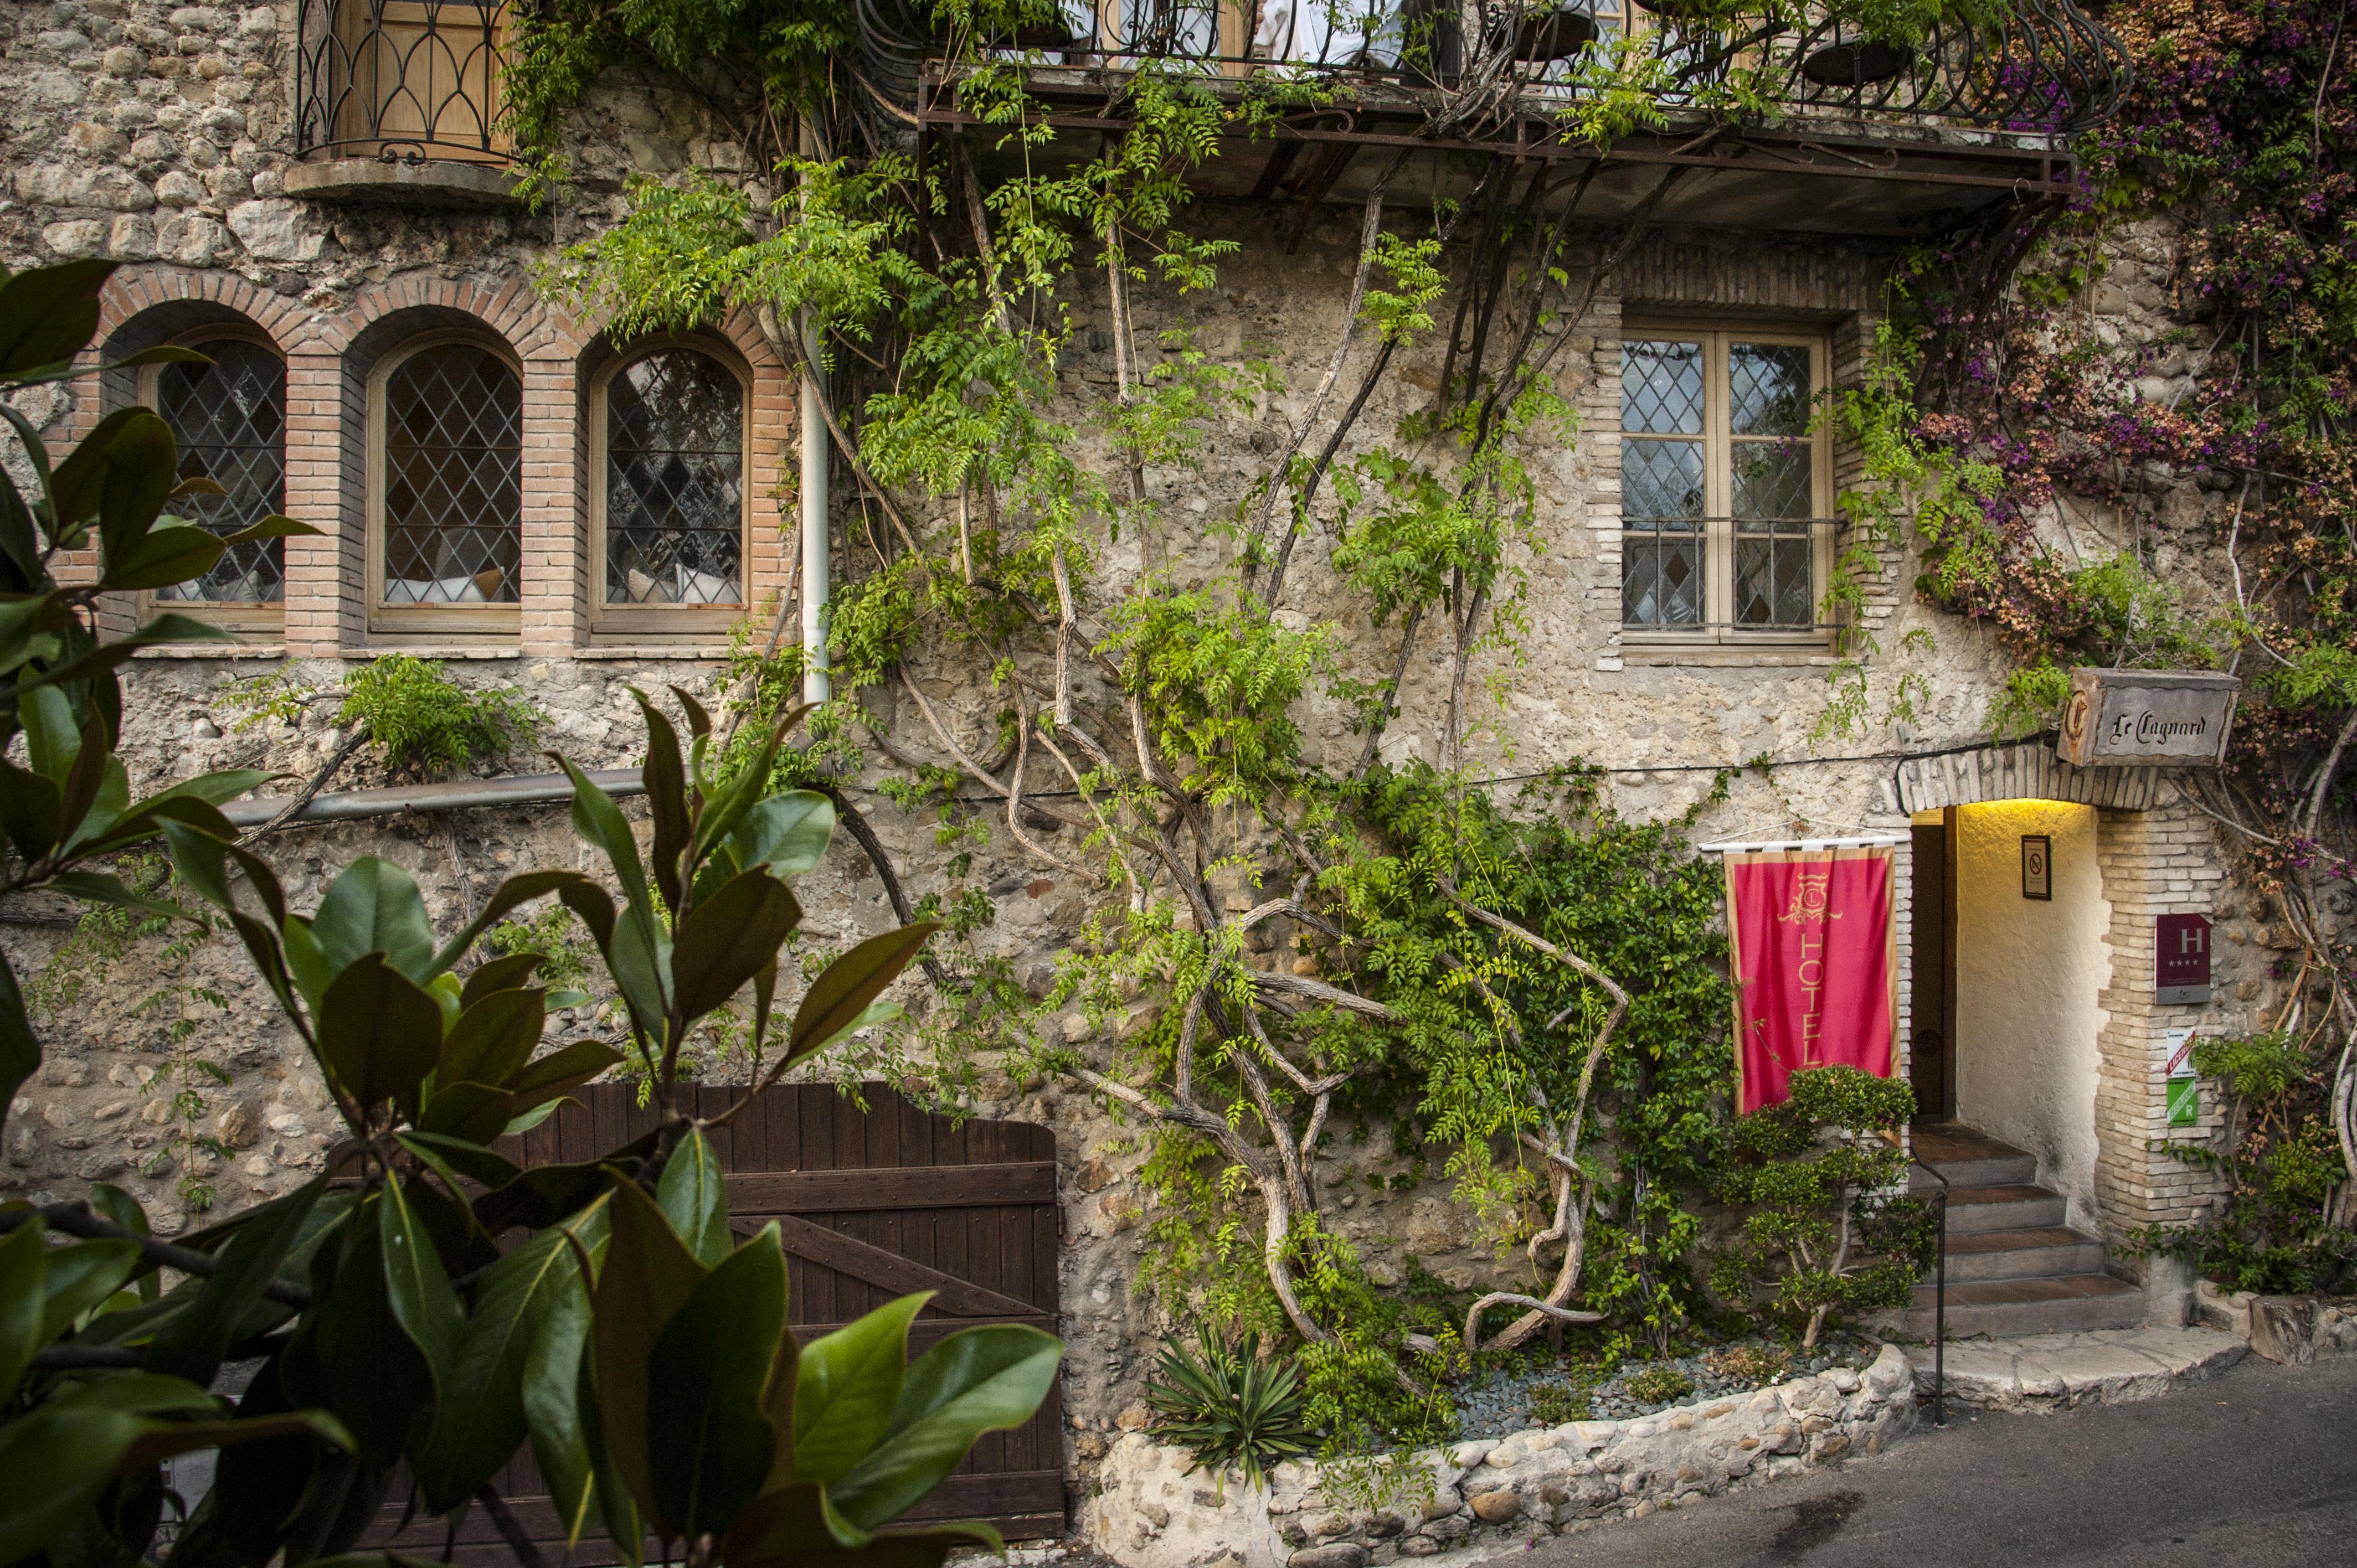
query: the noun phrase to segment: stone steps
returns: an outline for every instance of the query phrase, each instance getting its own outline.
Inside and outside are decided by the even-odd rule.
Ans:
[[[2035,1181],[2035,1157],[1985,1134],[1953,1125],[1916,1132],[1917,1153],[1948,1180],[1945,1333],[1951,1337],[1985,1333],[2005,1337],[2134,1327],[2144,1320],[2143,1291],[2104,1273],[2105,1254],[2101,1240],[2066,1227],[2067,1201]],[[1933,1329],[1938,1292],[1934,1282],[1917,1286],[1905,1322],[1910,1333],[1928,1339]],[[1919,1171],[1910,1187],[1921,1197],[1939,1190],[1939,1182]]]

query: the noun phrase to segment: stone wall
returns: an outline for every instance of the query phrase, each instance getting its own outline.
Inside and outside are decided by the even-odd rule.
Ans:
[[[669,648],[597,644],[585,628],[582,388],[611,344],[531,293],[535,264],[617,213],[626,175],[742,166],[687,91],[617,74],[594,89],[569,136],[577,185],[542,211],[437,212],[290,199],[293,5],[174,6],[156,0],[59,0],[0,12],[1,252],[12,267],[101,253],[132,263],[109,301],[108,328],[122,346],[233,315],[279,341],[290,366],[291,510],[329,534],[292,543],[284,632],[236,659],[142,658],[128,672],[124,756],[139,791],[211,768],[254,765],[307,776],[339,745],[331,700],[310,703],[299,724],[241,727],[224,695],[288,656],[296,677],[327,687],[376,650],[361,598],[361,393],[372,353],[403,330],[465,316],[504,338],[527,367],[532,424],[531,586],[517,635],[419,645],[469,682],[513,685],[547,710],[545,742],[589,767],[634,761],[641,735],[627,684],[719,694],[726,674],[713,639]],[[1565,346],[1557,381],[1585,429],[1531,462],[1540,492],[1536,548],[1515,556],[1531,579],[1530,625],[1502,705],[1472,737],[1474,766],[1506,778],[1579,757],[1611,768],[1610,799],[1636,817],[1672,815],[1706,800],[1722,768],[1767,756],[1789,766],[1738,773],[1694,819],[1697,841],[1904,831],[1889,754],[1974,743],[2006,662],[1988,637],[1911,602],[1916,561],[1894,554],[1868,598],[1878,703],[1910,671],[1927,684],[1915,715],[1851,742],[1813,743],[1833,658],[1825,648],[1738,654],[1631,649],[1620,630],[1619,336],[1624,317],[1688,316],[1813,326],[1829,334],[1836,376],[1855,375],[1873,330],[1889,247],[1678,231],[1641,245]],[[167,1234],[196,1222],[176,1195],[184,1175],[210,1183],[222,1209],[281,1190],[316,1168],[333,1131],[323,1088],[229,941],[215,939],[166,977],[158,941],[142,943],[42,1022],[51,1059],[11,1111],[0,1195],[65,1197],[104,1177],[137,1191]],[[1106,593],[1157,569],[1191,587],[1218,567],[1207,523],[1230,513],[1305,406],[1344,314],[1359,215],[1318,212],[1294,252],[1271,244],[1263,209],[1209,200],[1197,209],[1205,231],[1242,242],[1208,305],[1190,307],[1201,349],[1228,366],[1269,353],[1288,384],[1272,406],[1214,430],[1200,469],[1149,472],[1164,522],[1103,552]],[[1106,1452],[1167,1319],[1130,1293],[1154,1199],[1138,1183],[1139,1139],[1069,1085],[1016,1081],[989,1064],[963,1103],[1056,1126],[1068,1184],[1064,1293],[1076,1466]],[[2272,1001],[2266,911],[2224,886],[2221,851],[2190,818],[2104,814],[2106,834],[2150,840],[2156,881],[2115,908],[2104,1101],[2134,1128],[2159,1104],[2157,1022],[2137,1009],[2136,910],[2215,902],[2242,965],[2208,1022],[2249,1021]],[[584,862],[558,808],[290,830],[266,847],[299,908],[357,854],[389,854],[417,875],[445,930],[508,869]],[[1477,1238],[1444,1181],[1394,1187],[1410,1168],[1378,1131],[1363,1144],[1338,1136],[1318,1174],[1377,1281],[1397,1280],[1413,1257],[1455,1285],[1531,1283]],[[997,912],[976,943],[1044,993],[1058,950],[1108,897],[997,833],[970,873]],[[791,553],[786,384],[775,362],[759,363],[754,591],[781,589]],[[2096,319],[2114,341],[2160,342],[2170,330],[2171,236],[2150,223],[2124,230]],[[2220,491],[2169,486],[2158,559],[2200,611],[2223,593]],[[162,1165],[172,1026],[185,1013],[230,1082],[204,1087],[206,1128],[230,1151]],[[1355,668],[1388,669],[1397,644],[1335,583],[1328,532],[1303,541],[1288,618],[1333,620]],[[816,938],[849,941],[890,921],[875,874],[845,842],[802,888]],[[1050,416],[1082,424],[1114,377],[1106,302],[1074,286],[1064,295],[1078,331]],[[903,814],[879,794],[880,764],[850,785],[920,896],[950,886],[926,816]],[[2191,1176],[2151,1155],[2107,1153],[2098,1188],[2152,1219],[2191,1212]],[[981,746],[998,708],[979,671],[932,656],[914,674],[964,745]],[[1430,758],[1448,695],[1441,659],[1416,660],[1383,756]],[[1402,356],[1361,429],[1384,438],[1437,387],[1442,349],[1430,338]],[[68,949],[71,918],[46,905],[5,911],[0,940],[27,976]],[[2080,558],[2126,543],[2129,525],[2096,508],[2042,523],[2055,550]],[[1313,696],[1301,712],[1312,763],[1347,763],[1360,746],[1342,703]],[[25,400],[63,434],[87,425],[112,394],[90,388]],[[931,731],[886,692],[873,704],[899,750],[935,757]],[[1177,302],[1142,288],[1135,309],[1140,342],[1182,317]],[[2147,397],[2175,396],[2190,367],[2183,353],[2156,357]],[[860,571],[848,499],[838,512],[838,574]],[[163,977],[223,998],[145,1006]],[[763,347],[737,322],[728,339],[753,362]],[[587,1013],[560,1021],[566,1036],[601,1026]],[[1855,477],[1858,455],[1836,449],[1836,474]],[[339,789],[383,781],[364,763]]]
[[[1426,1494],[1372,1509],[1356,1509],[1324,1496],[1318,1465],[1280,1465],[1266,1487],[1249,1487],[1238,1472],[1217,1477],[1196,1469],[1189,1454],[1135,1432],[1116,1443],[1080,1517],[1089,1542],[1126,1568],[1376,1568],[1405,1558],[1441,1557],[1462,1563],[1586,1530],[1615,1517],[1643,1517],[1696,1498],[1756,1487],[1852,1454],[1878,1455],[1915,1424],[1916,1382],[1904,1354],[1888,1345],[1864,1373],[1840,1369],[1732,1398],[1699,1402],[1632,1421],[1580,1422],[1467,1444],[1417,1456],[1432,1477]]]

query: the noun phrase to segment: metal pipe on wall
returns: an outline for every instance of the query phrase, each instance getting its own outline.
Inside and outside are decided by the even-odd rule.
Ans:
[[[806,312],[797,320],[805,368],[801,391],[800,532],[802,553],[802,640],[804,656],[803,701],[814,703],[828,701],[831,684],[827,660],[828,610],[831,592],[830,571],[829,507],[830,437],[822,406],[822,335]],[[798,140],[802,157],[815,159],[823,155],[814,128],[805,117]]]

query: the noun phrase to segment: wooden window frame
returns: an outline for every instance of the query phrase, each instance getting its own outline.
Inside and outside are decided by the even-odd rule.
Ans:
[[[587,574],[590,636],[593,642],[647,644],[707,644],[724,637],[749,613],[753,559],[751,459],[753,449],[754,378],[737,356],[701,338],[655,340],[634,345],[595,372],[587,391],[589,484]],[[608,516],[609,391],[614,381],[634,363],[658,353],[693,351],[717,364],[737,381],[739,391],[739,601],[732,606],[613,605],[606,597]]]
[[[274,603],[158,598],[154,590],[141,589],[136,594],[137,617],[143,623],[163,610],[192,616],[244,639],[257,633],[273,641],[284,635],[286,583],[282,583],[282,598]],[[168,339],[172,346],[201,350],[206,344],[231,341],[250,343],[266,349],[280,362],[282,377],[282,423],[279,437],[283,508],[287,459],[287,435],[284,388],[288,359],[278,344],[263,329],[243,322],[228,321],[204,325]],[[166,365],[155,364],[140,367],[135,385],[135,403],[162,417],[161,380]]]
[[[1824,650],[1833,642],[1835,627],[1749,628],[1735,625],[1735,530],[1732,516],[1732,437],[1728,353],[1733,343],[1806,347],[1811,352],[1811,403],[1814,409],[1828,389],[1832,336],[1827,329],[1768,321],[1638,317],[1624,321],[1620,336],[1622,344],[1652,340],[1696,342],[1704,348],[1704,624],[1687,627],[1655,627],[1622,621],[1621,640],[1629,649],[1742,649]],[[1813,416],[1808,438],[1812,446],[1812,519],[1833,517],[1834,464],[1831,437],[1824,421]],[[1821,615],[1836,553],[1832,527],[1813,524],[1810,528],[1813,616]],[[1653,438],[1620,431],[1621,443]],[[1618,589],[1625,590],[1626,555]]]
[[[479,638],[487,641],[520,639],[522,623],[522,576],[529,561],[522,544],[525,456],[520,446],[518,459],[518,602],[508,604],[389,605],[383,600],[386,499],[387,392],[392,375],[404,363],[431,349],[459,344],[484,349],[503,362],[517,378],[520,409],[524,396],[522,363],[507,345],[485,331],[460,328],[420,333],[381,356],[370,371],[365,408],[365,586],[368,630],[371,637],[392,640],[412,636]]]

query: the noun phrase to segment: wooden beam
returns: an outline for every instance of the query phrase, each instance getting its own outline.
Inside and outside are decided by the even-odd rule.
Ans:
[[[736,1216],[985,1207],[1057,1201],[1056,1165],[1052,1161],[962,1165],[880,1167],[789,1172],[731,1172],[726,1178],[730,1211]]]

